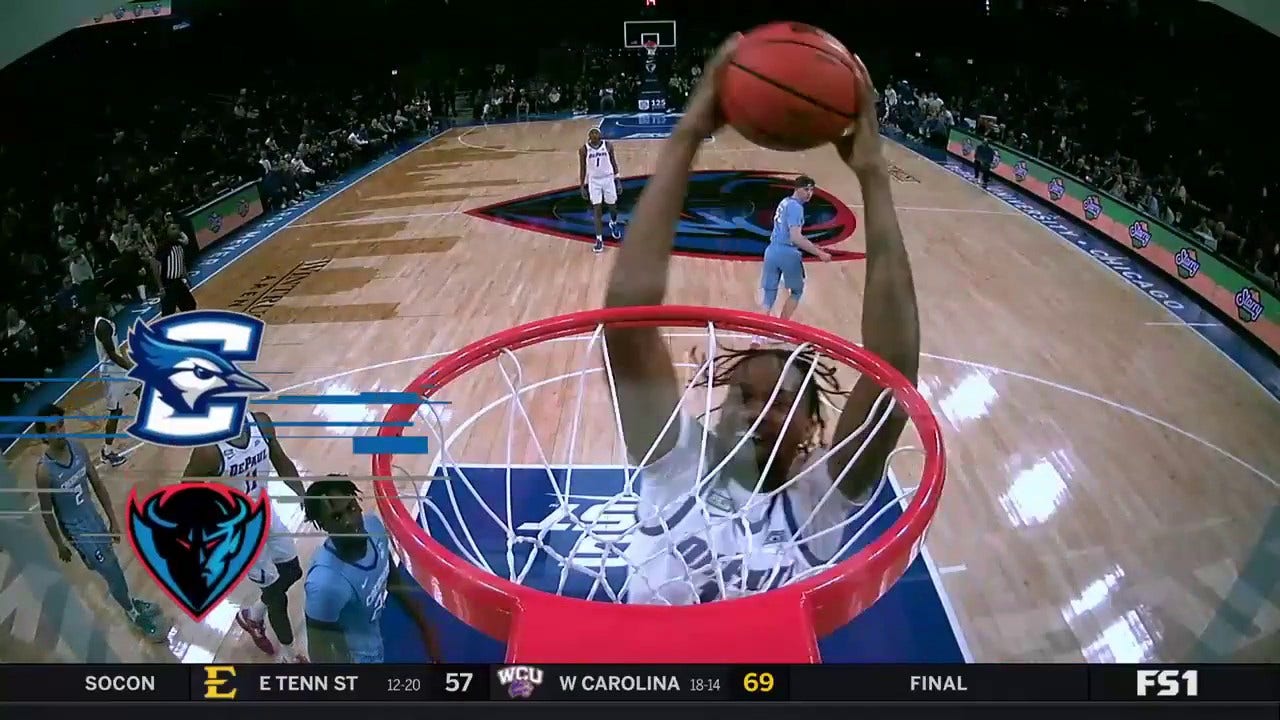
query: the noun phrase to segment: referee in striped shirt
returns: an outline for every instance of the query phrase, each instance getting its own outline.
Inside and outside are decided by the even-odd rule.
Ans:
[[[189,237],[176,227],[171,225],[166,229],[165,238],[157,247],[153,265],[161,291],[161,317],[176,313],[197,310],[197,303],[190,290],[187,275],[187,252],[190,245]]]

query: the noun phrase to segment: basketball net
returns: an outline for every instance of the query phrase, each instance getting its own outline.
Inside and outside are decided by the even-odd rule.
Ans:
[[[493,378],[479,387],[496,385],[504,394],[479,410],[502,415],[506,437],[485,446],[500,448],[507,469],[502,483],[476,477],[461,452],[473,423],[459,421],[457,403],[442,405],[395,406],[386,420],[403,420],[415,414],[428,425],[439,453],[420,492],[422,519],[417,527],[489,577],[541,593],[621,605],[638,593],[648,605],[690,606],[819,587],[843,564],[845,580],[860,557],[864,562],[898,541],[908,520],[920,532],[906,539],[897,558],[859,588],[843,587],[839,610],[820,602],[814,614],[833,613],[783,631],[812,635],[830,633],[883,594],[917,555],[944,479],[941,440],[934,417],[911,385],[880,360],[853,345],[839,358],[825,353],[836,337],[788,321],[723,310],[671,306],[623,311],[666,310],[669,317],[635,322],[695,329],[667,342],[685,377],[682,393],[658,437],[696,427],[699,458],[688,488],[660,507],[645,507],[638,490],[643,468],[655,461],[657,439],[632,462],[625,449],[612,354],[601,322],[589,317],[618,311],[596,311],[542,321],[478,341],[425,372],[414,386],[439,387],[481,364],[489,364]],[[860,370],[887,384],[860,427],[835,444],[818,437],[810,453],[776,489],[762,487],[780,453],[782,432],[769,449],[768,458],[745,502],[725,504],[722,489],[727,465],[754,437],[764,417],[758,417],[729,450],[718,453],[711,431],[726,391],[713,381],[726,359],[726,345],[746,345],[742,335],[721,328],[735,325],[734,317],[753,321],[736,329],[776,335],[787,342],[784,367],[766,405],[771,407],[783,391],[793,392],[784,427],[794,420],[820,368],[842,365],[840,383],[847,391]],[[925,454],[920,481],[903,493],[891,487],[887,470],[866,502],[832,525],[814,523],[820,507],[838,500],[841,482],[903,399],[927,450],[902,446],[888,455],[886,468],[905,452]],[[770,514],[773,502],[789,491],[818,479],[832,454],[853,447],[852,457],[838,473],[828,469],[830,486],[806,490],[806,497],[821,496],[809,514],[792,518],[786,533],[770,527],[767,553],[746,529]],[[620,481],[618,493],[582,510],[580,447],[608,431]],[[578,371],[531,382],[522,357],[562,338],[581,347]],[[531,496],[511,469],[527,458],[549,490],[550,510],[537,525],[520,522],[514,509]],[[444,575],[426,568],[437,562],[435,542],[417,538],[410,545],[432,546],[427,563],[412,562],[412,571],[442,604],[450,606]],[[495,636],[511,631],[512,620],[479,618],[489,611],[454,596],[454,614]],[[871,542],[868,532],[893,510],[903,511],[888,541]],[[545,445],[534,418],[545,418],[549,406],[560,413],[559,434]],[[697,550],[690,552],[689,535],[672,516],[697,512]],[[823,395],[824,413],[831,428],[841,407]],[[402,512],[380,490],[379,504],[385,518]],[[376,456],[374,475],[391,475],[390,456]],[[553,539],[566,531],[579,534],[570,546]],[[541,396],[550,383],[562,386],[550,401]],[[662,542],[636,542],[640,534],[661,536]],[[807,567],[792,564],[806,546]],[[643,661],[640,651],[621,652],[628,660]],[[804,651],[778,650],[795,662]],[[403,431],[389,425],[381,433],[393,436]],[[818,561],[813,560],[815,547],[827,548]],[[627,604],[638,620],[645,611]],[[705,319],[676,318],[680,311]],[[394,531],[403,547],[405,528]],[[906,505],[921,490],[926,497]]]
[[[656,43],[652,42],[645,42],[644,47],[648,60],[653,61],[656,57],[658,47]]]

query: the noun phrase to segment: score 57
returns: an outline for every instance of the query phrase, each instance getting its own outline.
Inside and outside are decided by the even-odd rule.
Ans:
[[[444,687],[446,693],[452,693],[465,694],[470,688],[474,679],[474,673],[470,672],[447,672],[445,675],[445,682]]]

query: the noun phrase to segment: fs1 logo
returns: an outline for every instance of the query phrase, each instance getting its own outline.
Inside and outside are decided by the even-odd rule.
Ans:
[[[1096,220],[1101,214],[1103,208],[1100,199],[1095,195],[1089,195],[1082,201],[1082,208],[1086,219],[1090,221]]]
[[[1151,235],[1148,223],[1144,220],[1136,220],[1129,226],[1128,231],[1132,246],[1137,249],[1142,249],[1147,247],[1151,241]]]
[[[1014,166],[1013,171],[1015,180],[1020,183],[1024,181],[1028,175],[1029,171],[1026,162],[1020,159]]]
[[[1049,182],[1047,188],[1050,199],[1056,202],[1060,200],[1065,194],[1065,185],[1062,179],[1054,176]]]
[[[1183,279],[1189,279],[1196,276],[1200,268],[1200,264],[1197,251],[1193,248],[1183,247],[1175,255],[1174,260],[1178,276]]]
[[[236,363],[257,360],[261,348],[264,324],[260,319],[239,313],[219,310],[199,310],[160,318],[149,325],[139,318],[129,333],[129,354],[135,364],[127,376],[142,382],[141,400],[136,418],[126,431],[135,438],[155,444],[176,447],[192,447],[216,443],[234,438],[242,431],[250,393],[270,391],[267,386],[238,368]]]
[[[1255,322],[1262,316],[1265,308],[1261,301],[1259,289],[1252,287],[1244,287],[1235,296],[1235,302],[1239,319],[1246,322]]]
[[[188,482],[161,488],[140,501],[136,487],[131,492],[127,505],[127,536],[135,553],[158,586],[195,621],[199,622],[238,585],[255,562],[266,542],[270,520],[269,503],[265,495],[255,501],[242,492],[220,484],[197,482]]]
[[[1194,697],[1198,696],[1198,670],[1181,671],[1173,669],[1164,670],[1137,670],[1137,697]]]
[[[536,667],[520,665],[522,666],[509,666],[498,669],[497,673],[500,684],[507,689],[508,693],[511,698],[529,699],[532,695],[535,689],[544,682],[544,671]]]

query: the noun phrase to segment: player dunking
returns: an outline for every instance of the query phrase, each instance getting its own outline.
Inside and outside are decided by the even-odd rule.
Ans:
[[[804,237],[802,233],[804,222],[804,206],[813,196],[816,185],[812,178],[801,174],[794,182],[792,194],[782,200],[776,208],[770,240],[764,254],[762,269],[762,309],[765,314],[771,314],[776,300],[780,280],[785,282],[789,294],[779,314],[782,319],[791,319],[797,308],[805,287],[805,273],[803,263],[803,253],[808,252],[829,263],[832,256]],[[753,342],[758,345],[763,342],[763,338],[754,338]]]
[[[868,502],[884,473],[886,460],[906,422],[906,413],[896,409],[859,453],[866,431],[861,429],[882,389],[873,379],[862,376],[849,393],[834,430],[832,443],[858,434],[837,453],[815,453],[825,432],[821,395],[840,391],[832,368],[819,364],[811,381],[807,376],[817,358],[802,353],[784,377],[789,351],[754,348],[728,352],[707,384],[728,387],[703,460],[700,420],[681,412],[678,427],[665,424],[682,396],[667,344],[656,327],[606,326],[625,443],[632,458],[650,457],[639,482],[639,531],[626,551],[633,570],[627,586],[629,603],[689,604],[771,589],[812,568],[824,566],[841,547],[841,531],[818,534],[842,524],[854,507]],[[895,212],[886,163],[881,153],[871,81],[862,62],[856,129],[835,148],[860,181],[866,210],[867,260],[862,327],[862,342],[915,384],[919,360],[919,327],[912,273]],[[716,69],[737,42],[735,37],[721,49],[700,82],[640,198],[607,288],[607,307],[655,305],[664,302],[673,238],[692,164],[702,140],[719,128]],[[707,480],[706,512],[690,511],[700,467],[714,468],[723,458],[726,467]],[[781,490],[767,501],[748,502],[758,493]],[[865,427],[874,429],[882,416],[876,416]],[[828,492],[839,478],[838,492]]]
[[[70,542],[86,566],[105,580],[111,596],[138,630],[153,641],[162,642],[166,636],[157,624],[159,613],[155,605],[133,598],[113,546],[120,541],[121,535],[112,510],[112,500],[83,444],[60,436],[65,433],[62,407],[50,404],[40,410],[41,420],[35,423],[36,432],[44,436],[46,450],[36,468],[39,505],[45,524],[61,562],[71,561],[71,552],[66,543]],[[108,519],[105,523],[94,503],[95,495]]]
[[[593,205],[596,240],[593,251],[600,254],[604,249],[602,218],[602,205],[608,205],[610,233],[614,239],[620,239],[622,235],[616,206],[620,183],[618,166],[612,146],[603,140],[599,128],[593,128],[589,131],[587,143],[579,149],[580,188],[582,196]]]
[[[329,536],[312,558],[305,582],[305,608],[309,646],[316,661],[328,663],[380,663],[384,661],[381,620],[388,594],[393,595],[410,614],[433,661],[440,662],[441,658],[435,637],[420,607],[412,598],[410,587],[392,560],[390,539],[378,514],[362,512],[355,483],[339,474],[312,483],[307,489],[304,507],[306,519]]]
[[[97,370],[104,389],[107,410],[109,415],[104,432],[106,436],[101,453],[101,458],[115,468],[126,462],[126,458],[113,450],[113,442],[123,410],[123,401],[126,396],[137,389],[137,384],[127,379],[126,374],[133,365],[132,361],[121,353],[116,343],[116,328],[113,322],[107,318],[97,317],[94,324],[94,340],[98,358]]]
[[[260,600],[238,612],[236,620],[261,651],[269,655],[276,655],[276,649],[266,634],[264,618],[268,618],[281,646],[277,661],[285,663],[304,663],[309,661],[304,653],[294,648],[294,632],[288,609],[288,590],[303,576],[295,544],[275,507],[270,513],[271,523],[267,543],[246,577],[261,589]],[[242,433],[235,439],[193,449],[184,476],[191,479],[220,477],[237,479],[241,490],[254,499],[265,492],[269,464],[291,490],[301,497],[305,493],[296,466],[280,445],[269,416],[262,412],[254,412],[246,420]]]

